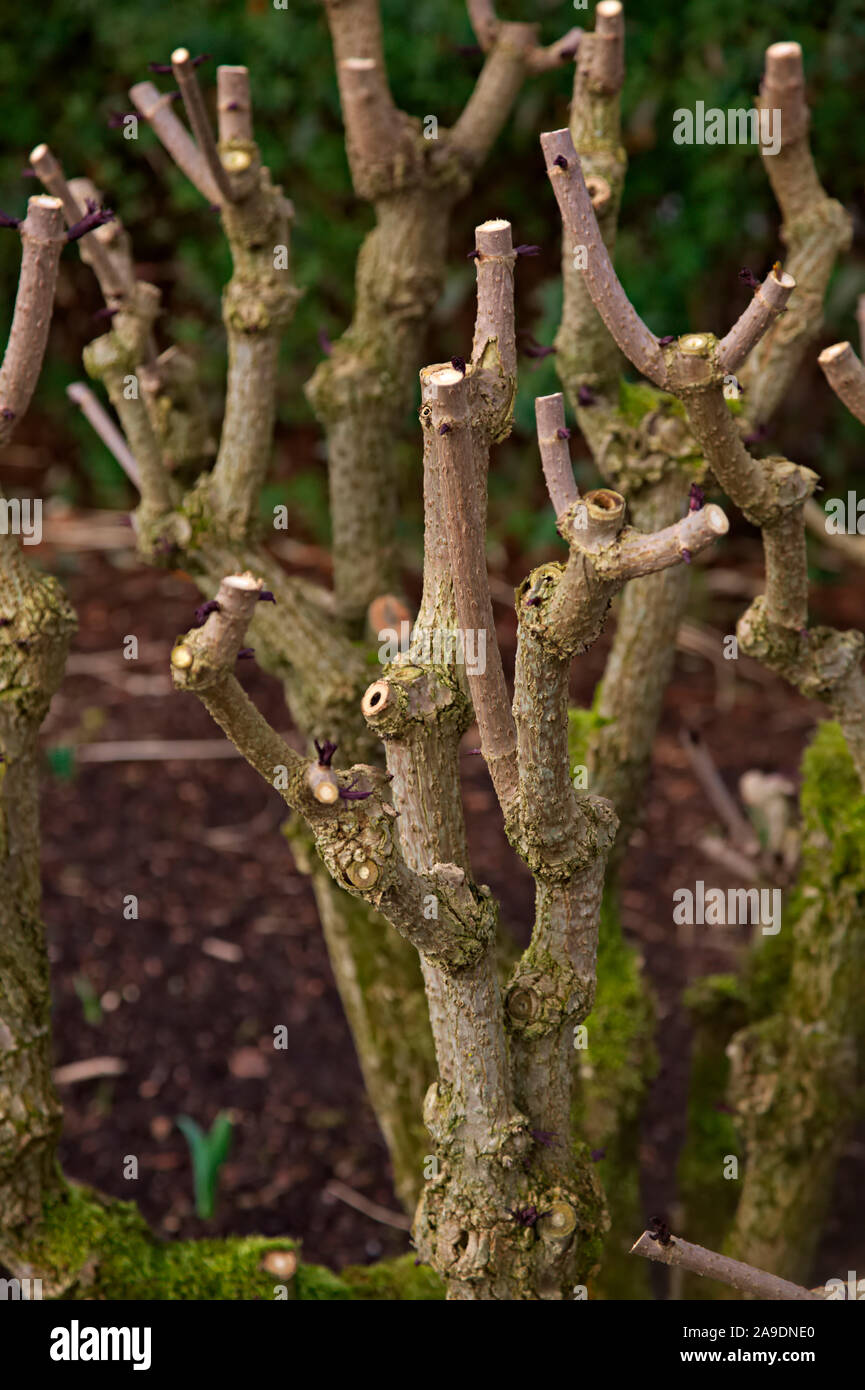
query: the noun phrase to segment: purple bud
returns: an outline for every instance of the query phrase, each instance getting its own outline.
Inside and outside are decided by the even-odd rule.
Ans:
[[[238,655],[238,659],[253,659],[255,649],[251,647],[244,647],[239,650]]]
[[[565,427],[561,427],[556,430],[556,437],[561,440],[568,440],[571,436],[571,432],[569,428]]]
[[[108,307],[106,306],[96,311],[92,316],[94,321],[112,319],[120,310],[116,307]]]
[[[355,790],[359,778],[356,776],[344,787],[340,787],[339,792],[339,798],[346,800],[357,800],[366,799],[372,795],[372,790],[366,791]]]
[[[518,334],[521,344],[521,350],[525,355],[532,358],[543,358],[556,352],[555,347],[550,347],[539,344],[532,334],[524,331]]]
[[[517,257],[524,256],[535,256],[541,253],[541,249],[539,245],[522,244],[515,247],[515,253]]]
[[[689,499],[689,511],[693,512],[702,509],[704,502],[704,490],[695,483],[690,484]]]
[[[666,335],[658,339],[659,346],[665,347],[672,344],[676,341],[676,335]]]
[[[15,412],[7,407],[3,407],[0,411],[0,415],[4,419],[8,421],[14,420],[16,417]]]
[[[759,288],[760,282],[749,268],[743,267],[738,271],[739,278],[745,282],[749,287],[755,290]]]
[[[317,740],[314,740],[314,744],[318,757],[318,762],[321,767],[330,767],[333,755],[337,749],[338,745],[326,739],[321,745]]]
[[[450,359],[451,367],[463,375],[465,375],[466,370],[466,363],[465,359],[459,356],[455,356]]]
[[[265,601],[276,604],[275,598],[272,592],[267,590],[261,590],[258,596],[258,602]]]
[[[208,53],[204,53],[195,57],[191,61],[191,67],[196,68],[211,59],[212,55]]]
[[[239,109],[239,103],[235,101],[227,103],[225,109],[233,111]]]
[[[17,229],[20,225],[21,219],[11,217],[0,209],[0,227],[5,227],[13,229]]]
[[[37,176],[35,170],[28,166],[24,168],[21,172],[21,177],[26,178],[36,178]]]
[[[100,209],[88,199],[88,210],[85,216],[66,230],[67,241],[72,242],[87,234],[96,228],[114,220],[115,214],[109,209]]]
[[[753,432],[743,437],[743,441],[746,445],[759,443],[766,438],[769,432],[768,427],[762,423],[757,426]]]
[[[324,329],[320,329],[317,336],[319,345],[324,354],[329,357],[332,353],[332,342]]]
[[[685,563],[690,564],[692,557],[690,550],[683,548],[681,552],[682,559]]]
[[[553,161],[556,166],[563,169],[568,169],[568,160],[562,155],[557,155]]]
[[[587,407],[593,405],[596,400],[594,392],[586,385],[580,385],[577,398],[579,406]]]
[[[539,1143],[545,1147],[552,1147],[556,1146],[558,1142],[557,1133],[538,1129],[531,1129],[531,1135],[535,1142]]]
[[[217,600],[213,599],[207,601],[195,609],[192,627],[197,628],[202,627],[211,613],[220,611],[220,605]]]
[[[467,253],[466,259],[475,259],[479,258],[481,254],[479,250],[475,249]]]
[[[606,1150],[602,1148],[591,1150],[591,1159],[593,1162],[597,1162],[603,1159],[606,1155]]]
[[[159,75],[166,74],[171,74],[173,71],[171,64],[167,64],[155,62],[150,62],[148,65],[148,69],[152,72]]]
[[[438,431],[439,435],[443,435],[451,431],[451,427],[448,423],[444,422],[440,426]]]

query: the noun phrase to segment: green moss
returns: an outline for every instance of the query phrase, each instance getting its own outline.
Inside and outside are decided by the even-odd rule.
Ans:
[[[289,1299],[351,1299],[349,1285],[325,1268],[299,1263],[294,1278],[264,1269],[261,1264],[269,1252],[292,1253],[299,1257],[299,1244],[291,1239],[251,1237],[160,1243],[151,1233],[135,1204],[113,1200],[75,1183],[63,1183],[46,1202],[40,1226],[28,1232],[18,1248],[4,1248],[1,1258],[13,1268],[27,1262],[42,1278],[45,1297],[62,1299],[161,1300],[222,1301],[273,1300],[282,1285]]]
[[[690,1241],[714,1249],[720,1249],[734,1215],[739,1192],[737,1181],[724,1176],[726,1156],[741,1157],[742,1145],[726,1100],[730,1069],[725,1046],[746,1020],[746,996],[742,983],[736,976],[719,974],[698,979],[685,993],[683,1002],[691,1013],[694,1031],[692,1049],[686,1137],[678,1165],[678,1188],[682,1209],[682,1231]],[[714,1285],[695,1276],[686,1276],[681,1296],[694,1299],[715,1298]]]
[[[582,1064],[574,1117],[576,1131],[587,1135],[591,1146],[604,1151],[598,1172],[608,1199],[611,1229],[604,1246],[602,1270],[592,1286],[592,1296],[608,1299],[638,1299],[650,1297],[646,1264],[627,1254],[643,1226],[639,1189],[638,1126],[647,1087],[658,1066],[653,1039],[654,1007],[637,952],[625,942],[612,892],[606,891],[602,904],[595,1006],[587,1021],[588,1049],[575,1054]]]
[[[600,693],[599,685],[591,708],[587,709],[572,707],[568,708],[568,753],[572,779],[576,769],[587,765],[589,743],[594,732],[613,721],[597,712]]]
[[[627,423],[634,427],[639,426],[643,418],[652,411],[661,411],[668,415],[686,419],[686,412],[681,402],[673,397],[644,382],[630,382],[621,377],[619,385],[619,408]]]
[[[416,1264],[415,1254],[409,1254],[368,1266],[354,1266],[343,1269],[341,1277],[351,1290],[353,1300],[404,1301],[442,1300],[446,1297],[444,1284],[432,1268],[424,1264]]]

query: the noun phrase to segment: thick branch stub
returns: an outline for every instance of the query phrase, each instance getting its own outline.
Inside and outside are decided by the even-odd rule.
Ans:
[[[832,345],[820,353],[818,362],[832,390],[859,421],[865,424],[865,367],[853,349],[850,343],[845,341]]]
[[[253,140],[252,110],[248,67],[243,66],[220,65],[217,70],[217,103],[219,144],[227,146],[234,142],[247,143]]]
[[[589,90],[601,95],[613,96],[620,92],[624,83],[625,70],[624,59],[624,44],[625,32],[623,8],[619,0],[600,0],[595,11],[595,31],[583,33],[578,60],[580,73]]]
[[[765,58],[765,69],[760,91],[760,104],[764,109],[781,111],[781,149],[807,136],[810,116],[805,97],[803,58],[801,46],[797,42],[783,41],[767,47]]]
[[[12,323],[0,373],[0,444],[6,442],[28,406],[39,377],[51,322],[59,260],[65,242],[63,211],[60,199],[37,194],[28,200],[28,214],[20,226],[22,249],[21,267]]]
[[[502,219],[494,219],[479,225],[475,234],[477,278],[477,305],[472,353],[472,363],[477,369],[495,368],[508,384],[516,375],[517,365],[514,314],[514,268],[516,257],[513,247],[511,223]]]

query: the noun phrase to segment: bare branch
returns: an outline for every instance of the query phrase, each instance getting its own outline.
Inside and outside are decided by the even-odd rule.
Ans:
[[[223,197],[220,186],[216,181],[201,150],[197,146],[176,114],[169,96],[161,94],[152,82],[146,81],[134,85],[130,90],[129,95],[140,114],[150,125],[159,140],[176,165],[210,204],[219,205]]]
[[[396,832],[396,813],[385,793],[388,777],[378,768],[362,765],[346,770],[334,770],[327,786],[336,784],[337,796],[321,795],[322,780],[315,773],[317,766],[293,750],[268,724],[232,673],[245,633],[262,591],[262,580],[248,573],[226,576],[220,583],[215,606],[202,625],[177,640],[170,657],[174,686],[197,694],[218,725],[255,770],[310,824],[318,851],[333,878],[355,896],[367,900],[432,963],[446,970],[459,970],[487,955],[494,923],[487,903],[477,903],[457,865],[437,864],[425,875],[412,872],[404,860]],[[431,918],[424,908],[431,894],[438,901],[438,914]],[[365,784],[359,796],[349,796],[361,778]]]
[[[218,131],[220,145],[228,145],[233,142],[246,143],[253,141],[253,134],[251,100],[248,67],[222,65],[217,68],[217,93]]]
[[[487,655],[486,672],[468,676],[481,738],[482,751],[505,815],[517,792],[516,761],[516,735],[495,630],[486,569],[485,544],[485,518],[479,515],[479,492],[473,460],[468,384],[464,372],[446,367],[430,375],[432,425],[437,434],[437,458],[441,474],[451,566],[458,623],[464,632],[485,633]]]
[[[782,271],[778,274],[774,267],[754,294],[750,304],[718,346],[718,360],[724,372],[732,372],[740,366],[757,343],[779,315],[785,311],[787,302],[796,286],[794,278]]]
[[[572,255],[576,250],[585,254],[584,276],[594,303],[616,343],[640,371],[662,389],[667,382],[667,370],[662,350],[655,335],[651,333],[629,301],[616,275],[606,248],[600,235],[590,197],[583,178],[581,166],[568,128],[541,135],[548,176],[560,209],[564,231]]]
[[[80,240],[81,259],[90,260],[107,302],[112,303],[128,293],[130,281],[122,265],[115,259],[99,234],[101,227],[89,233]],[[85,208],[74,195],[66,180],[60,164],[46,144],[39,144],[30,152],[30,165],[48,192],[61,201],[67,225],[71,227],[84,216]]]
[[[622,581],[641,577],[680,562],[686,562],[706,548],[729,530],[729,521],[721,508],[714,504],[708,504],[699,510],[689,512],[683,519],[660,531],[646,535],[628,528],[621,535],[615,546],[603,552],[603,573]]]
[[[20,225],[22,248],[21,267],[12,323],[0,373],[0,445],[11,437],[17,423],[26,411],[39,377],[51,322],[59,260],[65,241],[62,206],[58,198],[39,195],[29,198],[27,216]]]
[[[477,305],[472,353],[472,364],[476,371],[489,370],[497,375],[509,397],[516,377],[517,363],[514,318],[514,270],[516,255],[513,248],[511,224],[507,220],[497,219],[485,222],[476,228]]]
[[[771,45],[766,51],[764,76],[757,104],[763,122],[763,113],[780,112],[780,148],[764,143],[761,152],[765,169],[783,218],[781,235],[787,249],[786,262],[788,271],[798,282],[797,293],[783,321],[771,328],[744,367],[743,379],[747,392],[747,415],[752,426],[767,421],[786,394],[809,346],[821,329],[824,296],[837,256],[849,247],[852,229],[850,216],[839,202],[830,198],[822,187],[812,158],[808,138],[809,112],[806,104],[802,52],[798,43],[785,42]]]
[[[67,397],[77,405],[96,433],[110,451],[130,480],[136,487],[140,487],[139,473],[137,463],[122,433],[116,426],[91,389],[85,383],[77,382],[69,385],[66,390]]]
[[[734,846],[745,855],[754,856],[760,851],[760,844],[750,824],[724,782],[706,745],[699,735],[684,729],[680,734],[680,741],[687,754],[693,770],[709,801],[726,827]]]
[[[865,425],[865,368],[849,342],[840,342],[826,348],[818,357],[819,364],[831,388],[852,414]]]
[[[704,1277],[711,1278],[759,1299],[793,1301],[821,1301],[819,1295],[808,1289],[751,1266],[690,1243],[678,1237],[669,1236],[667,1244],[655,1239],[645,1230],[630,1251],[669,1266],[678,1266]]]
[[[551,45],[544,47],[536,44],[537,25],[525,26],[530,29],[530,47],[528,53],[528,69],[536,73],[560,66],[574,57],[584,36],[581,29],[573,28]],[[484,52],[490,52],[509,26],[498,19],[493,0],[467,0],[467,8],[470,22],[478,43]]]
[[[535,36],[534,26],[522,24],[503,24],[489,53],[469,100],[451,130],[448,138],[451,148],[459,151],[471,167],[477,167],[484,159],[507,118],[527,72]]]
[[[538,442],[547,490],[557,518],[579,499],[579,492],[575,481],[568,443],[568,432],[565,424],[564,401],[561,392],[535,399],[535,411]]]
[[[219,157],[209,117],[188,49],[178,48],[171,54],[171,65],[182,96],[188,119],[200,153],[204,159],[214,183],[219,191],[221,203],[233,201],[234,195],[230,181]]]
[[[595,10],[595,31],[583,33],[578,60],[581,72],[590,91],[600,95],[615,95],[621,90],[624,80],[624,15],[621,0],[601,0]]]

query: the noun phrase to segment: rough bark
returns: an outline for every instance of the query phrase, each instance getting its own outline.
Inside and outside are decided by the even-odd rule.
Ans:
[[[468,191],[475,173],[508,116],[535,47],[534,27],[522,24],[499,24],[475,91],[454,127],[426,139],[420,123],[394,107],[384,66],[377,0],[327,0],[355,193],[373,203],[377,222],[358,255],[353,321],[309,382],[307,394],[327,437],[331,513],[334,538],[334,581],[339,613],[358,631],[371,601],[394,586],[394,523],[397,513],[394,444],[403,418],[411,405],[427,319],[442,289],[450,215],[455,202]]]
[[[788,1279],[807,1280],[830,1196],[837,1160],[860,1108],[863,1035],[861,1001],[865,980],[865,914],[863,908],[865,825],[865,803],[853,761],[838,724],[823,723],[805,757],[801,799],[803,851],[799,881],[781,927],[790,937],[790,977],[783,995],[772,1000],[773,1011],[736,1034],[729,1047],[732,1070],[730,1093],[747,1151],[740,1199],[727,1249],[734,1257],[761,1265]]]

